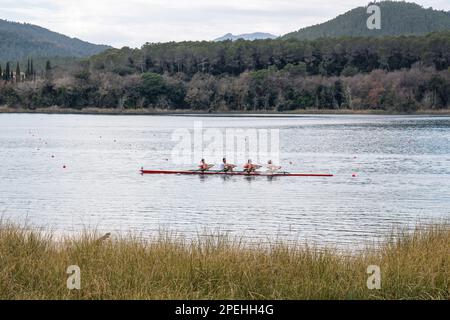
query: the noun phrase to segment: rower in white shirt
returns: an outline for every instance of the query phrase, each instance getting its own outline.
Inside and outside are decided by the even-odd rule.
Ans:
[[[275,173],[282,168],[280,167],[282,166],[277,166],[272,163],[272,160],[269,160],[266,166],[268,174],[269,173]]]

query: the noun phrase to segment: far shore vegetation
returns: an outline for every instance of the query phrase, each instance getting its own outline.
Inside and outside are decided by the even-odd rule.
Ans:
[[[246,113],[327,112],[348,113],[357,112],[404,113],[439,112],[450,109],[450,30],[421,36],[348,37],[311,40],[283,39],[246,41],[147,43],[139,49],[124,48],[107,50],[91,57],[65,63],[63,58],[37,63],[35,59],[30,58],[24,62],[17,61],[0,61],[0,105],[9,110],[30,111],[47,108],[47,112],[57,112],[56,108],[80,113],[87,109],[115,113],[122,113],[160,110],[164,112]]]
[[[242,241],[232,240],[225,236],[213,236],[191,240],[164,235],[152,240],[145,240],[131,236],[100,235],[88,232],[76,237],[58,238],[50,232],[32,230],[3,221],[0,225],[0,299],[433,299],[450,300],[450,226],[446,223],[417,227],[414,231],[394,233],[381,243],[357,252],[347,254],[336,250],[305,245],[289,245],[281,243],[248,246]],[[368,275],[367,268],[371,265],[379,266],[381,273],[381,288],[370,290],[367,285]],[[73,265],[80,267],[80,290],[67,288],[67,268]]]

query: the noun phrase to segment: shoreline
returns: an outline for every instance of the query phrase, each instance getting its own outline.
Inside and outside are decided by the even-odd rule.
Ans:
[[[126,109],[120,110],[112,108],[90,108],[78,109],[51,107],[47,108],[38,108],[33,110],[29,109],[20,108],[0,107],[0,114],[51,114],[96,115],[126,115],[173,116],[195,116],[218,117],[241,117],[239,116],[283,117],[307,115],[385,115],[432,116],[450,116],[450,109],[425,109],[412,112],[395,112],[379,110],[358,110],[342,109],[338,110],[334,109],[302,109],[285,112],[267,111],[224,111],[212,112],[180,109],[176,110],[148,109]]]

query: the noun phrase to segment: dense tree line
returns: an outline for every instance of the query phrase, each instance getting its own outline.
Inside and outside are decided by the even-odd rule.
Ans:
[[[164,110],[187,109],[209,111],[286,111],[311,108],[323,109],[374,109],[405,112],[418,110],[420,108],[434,109],[448,108],[450,103],[450,71],[437,71],[433,68],[416,67],[411,69],[392,72],[378,70],[349,77],[339,76],[325,77],[320,75],[305,77],[288,71],[271,69],[245,72],[238,76],[228,76],[218,77],[204,73],[198,73],[189,79],[179,75],[174,76],[149,73],[122,76],[112,73],[101,73],[95,74],[81,71],[73,75],[52,79],[48,76],[37,80],[17,83],[3,81],[0,85],[0,105],[34,108],[57,105],[61,107],[82,109],[88,107],[128,109],[141,108],[156,108]]]
[[[414,111],[420,108],[448,108],[450,104],[450,32],[419,37],[355,38],[330,39],[313,41],[283,40],[166,43],[162,44],[148,44],[139,49],[110,50],[83,62],[68,70],[46,68],[39,70],[33,80],[24,82],[0,81],[0,105],[33,108],[56,106],[81,109],[87,107],[127,109],[144,108],[155,108],[165,110],[185,109],[208,111],[286,111],[311,108],[342,109],[375,109],[393,111]]]
[[[271,40],[207,42],[181,42],[146,44],[140,49],[132,49],[125,47],[120,50],[112,49],[91,58],[91,66],[93,70],[107,71],[123,75],[146,72],[152,72],[162,74],[167,73],[171,74],[182,73],[190,77],[200,72],[215,75],[238,75],[246,71],[260,70],[275,67],[280,70],[286,67],[291,68],[300,68],[307,75],[337,76],[341,75],[348,76],[360,73],[366,73],[378,69],[393,71],[411,67],[418,62],[428,66],[432,66],[439,70],[447,69],[450,65],[450,32],[442,32],[419,37],[414,36],[406,37],[321,39],[312,41],[286,40]]]

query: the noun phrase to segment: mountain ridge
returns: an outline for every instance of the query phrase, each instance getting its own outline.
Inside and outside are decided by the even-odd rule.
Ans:
[[[106,45],[98,45],[75,38],[70,37],[33,24],[16,22],[0,19],[0,60],[4,61],[21,60],[30,57],[73,57],[82,58],[97,54],[113,47]]]
[[[214,39],[214,41],[225,41],[229,40],[234,41],[240,39],[249,40],[272,39],[278,38],[279,37],[270,33],[256,32],[252,33],[247,33],[236,35],[231,34],[233,33],[228,33],[221,37]]]
[[[291,32],[282,36],[282,39],[287,39],[294,38],[300,40],[313,40],[319,38],[333,38],[345,36],[365,36],[369,37],[376,36],[392,36],[415,35],[422,35],[435,32],[450,30],[450,12],[428,8],[427,9],[413,2],[385,1],[380,2],[370,2],[368,5],[374,4],[380,7],[381,13],[381,29],[368,30],[366,22],[370,15],[366,12],[367,7],[358,7],[341,14],[334,18],[325,22],[299,29],[298,31]]]

